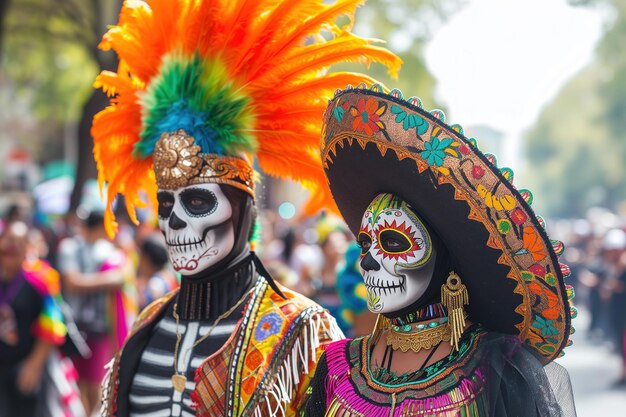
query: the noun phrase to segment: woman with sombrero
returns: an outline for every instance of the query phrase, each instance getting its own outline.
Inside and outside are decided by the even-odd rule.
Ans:
[[[571,288],[563,283],[569,269],[558,260],[563,244],[548,239],[542,219],[531,210],[532,193],[514,188],[512,170],[498,167],[494,156],[480,152],[474,139],[467,139],[459,125],[446,125],[442,111],[424,111],[418,98],[405,99],[397,89],[385,94],[377,84],[368,90],[365,86],[338,91],[325,112],[322,145],[322,161],[334,200],[361,247],[360,269],[367,289],[368,309],[380,315],[374,332],[367,337],[330,344],[318,366],[305,416],[522,416],[569,416],[575,413],[567,371],[552,362],[568,343],[574,309],[570,310]]]

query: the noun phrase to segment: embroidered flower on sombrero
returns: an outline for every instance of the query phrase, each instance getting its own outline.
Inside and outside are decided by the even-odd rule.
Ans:
[[[391,112],[396,115],[395,121],[398,123],[402,122],[404,131],[409,129],[417,126],[416,131],[418,135],[424,134],[428,129],[429,125],[424,119],[416,114],[409,114],[400,107],[401,106],[393,105],[391,107]]]
[[[543,318],[537,315],[533,323],[533,327],[538,328],[543,336],[548,336],[555,335],[559,334],[558,330],[553,326],[552,327],[553,320],[548,320]]]
[[[525,253],[530,253],[535,261],[541,261],[547,256],[542,243],[541,238],[535,229],[531,227],[525,227],[523,235],[523,242]]]
[[[346,111],[349,109],[349,102],[345,102],[341,105],[337,105],[333,110],[333,115],[339,123],[342,121]]]
[[[512,225],[510,221],[506,219],[502,219],[497,222],[497,227],[500,233],[505,234],[506,234],[512,229]]]
[[[561,315],[561,311],[559,307],[559,301],[557,296],[553,292],[541,285],[536,281],[532,281],[528,286],[531,291],[536,294],[540,296],[547,301],[547,307],[540,309],[541,315],[544,319],[549,320],[558,320]],[[546,275],[552,275],[551,273]]]
[[[527,219],[527,217],[525,213],[519,208],[517,208],[511,212],[511,219],[515,224],[520,225],[524,224]]]
[[[537,263],[535,264],[534,264],[530,267],[527,269],[531,272],[535,275],[536,275],[542,278],[545,277],[546,273],[546,268],[541,265]]]
[[[464,144],[461,144],[459,147],[459,152],[460,150],[461,154],[466,155],[470,154],[471,151],[468,145]]]
[[[472,167],[471,174],[474,179],[479,179],[483,177],[485,173],[485,171],[482,167],[478,165],[475,165]]]
[[[445,150],[452,144],[453,140],[450,138],[444,138],[440,140],[436,137],[432,137],[431,141],[423,143],[425,150],[421,152],[421,157],[427,160],[428,164],[432,166],[442,166],[446,154]]]
[[[385,129],[384,123],[380,120],[380,116],[384,114],[387,107],[385,103],[380,104],[372,98],[368,98],[367,101],[363,98],[358,100],[357,105],[350,108],[351,113],[355,118],[353,122],[353,130],[364,133],[369,136],[378,131]]]

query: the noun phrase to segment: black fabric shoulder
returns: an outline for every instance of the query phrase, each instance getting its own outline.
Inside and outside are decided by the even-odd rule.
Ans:
[[[490,396],[489,402],[493,406],[489,417],[562,417],[562,413],[551,387],[544,368],[539,360],[517,337],[493,332],[485,342],[485,348],[488,353],[484,365],[488,375],[487,383]]]
[[[327,364],[326,353],[324,352],[319,359],[314,376],[307,390],[307,395],[308,397],[300,414],[305,417],[325,417],[327,405],[326,402],[326,392],[325,381],[328,374],[328,368]]]

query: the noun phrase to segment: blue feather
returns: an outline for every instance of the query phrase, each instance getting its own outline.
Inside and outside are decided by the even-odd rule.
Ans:
[[[172,133],[179,129],[183,129],[189,135],[194,137],[196,143],[201,149],[202,153],[213,153],[222,154],[225,152],[219,142],[218,133],[213,129],[207,126],[207,117],[206,113],[194,111],[189,108],[183,99],[171,106],[164,118],[159,121],[156,126],[159,132],[167,132]],[[154,139],[155,144],[159,137],[154,138],[150,138],[150,142]]]

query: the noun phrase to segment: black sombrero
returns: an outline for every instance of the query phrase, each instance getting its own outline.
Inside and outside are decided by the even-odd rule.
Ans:
[[[341,213],[354,235],[358,233],[362,215],[375,196],[385,192],[400,196],[414,208],[442,239],[455,259],[459,274],[469,291],[470,303],[467,309],[470,318],[491,330],[517,335],[538,353],[542,362],[547,363],[556,357],[568,343],[571,315],[576,312],[568,305],[574,291],[563,283],[570,270],[557,259],[564,249],[561,242],[548,240],[542,219],[531,210],[532,194],[527,190],[518,190],[512,185],[513,173],[509,168],[497,169],[495,156],[479,152],[475,140],[465,138],[461,126],[444,124],[444,114],[438,110],[426,112],[417,98],[404,99],[398,89],[385,94],[377,84],[370,89],[361,86],[337,92],[326,109],[322,148],[322,160],[331,191]]]

